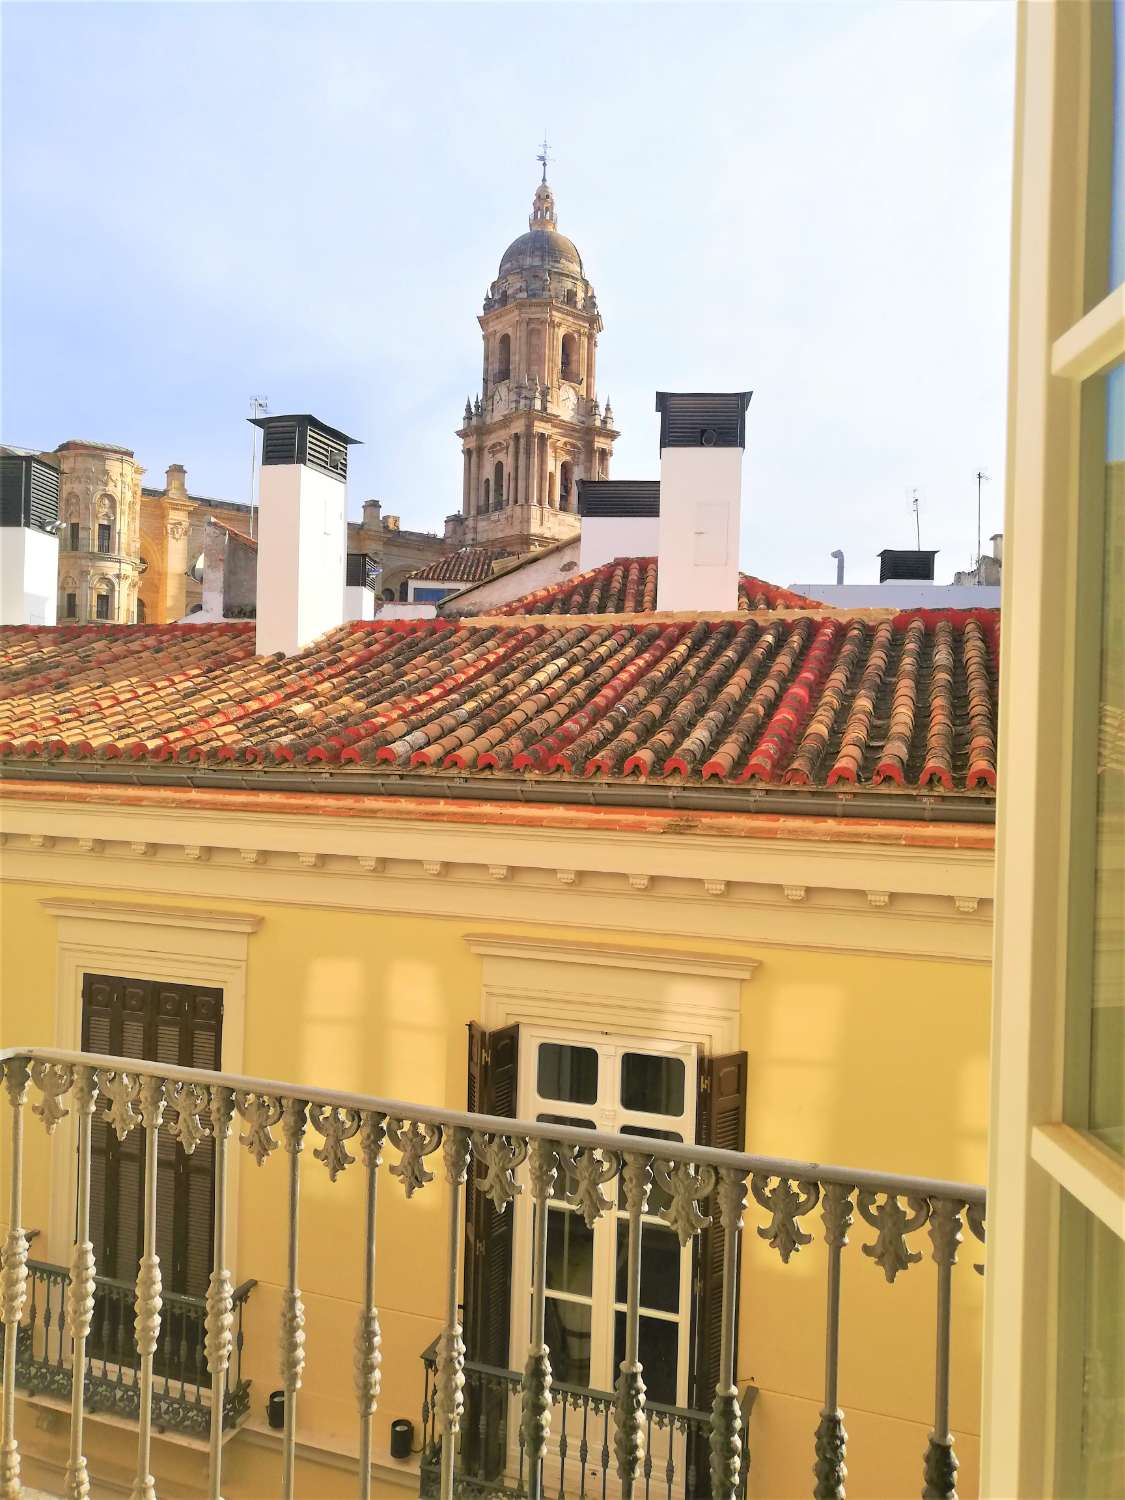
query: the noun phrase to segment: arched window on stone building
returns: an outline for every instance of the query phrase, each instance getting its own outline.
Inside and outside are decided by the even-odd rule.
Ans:
[[[573,381],[578,381],[580,377],[579,366],[579,349],[577,336],[573,333],[568,333],[563,336],[561,347],[560,374],[562,379]]]
[[[502,461],[497,460],[494,467],[493,488],[493,508],[498,510],[503,506],[505,498],[504,493],[504,467]]]
[[[138,596],[136,603],[136,623],[141,624],[146,623],[146,608],[144,600]]]
[[[96,583],[94,594],[94,619],[106,621],[113,619],[113,611],[114,591],[112,582],[103,578]]]
[[[569,461],[564,461],[560,467],[559,509],[563,511],[571,510],[573,505],[573,464]]]
[[[505,333],[500,336],[498,343],[497,381],[510,379],[511,369],[511,339],[509,334]]]
[[[482,508],[485,513],[490,509],[490,490],[491,486],[489,478],[486,477],[483,482],[483,502]]]

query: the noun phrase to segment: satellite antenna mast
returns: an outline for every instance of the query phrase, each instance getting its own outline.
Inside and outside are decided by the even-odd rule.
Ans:
[[[252,426],[251,433],[250,477],[250,535],[253,540],[256,534],[256,516],[255,493],[257,458],[258,429]],[[253,396],[250,401],[250,416],[252,421],[259,416],[268,413],[268,398],[261,396]]]
[[[917,550],[921,551],[920,540],[920,519],[919,510],[920,502],[917,488],[912,488],[912,505],[914,514],[916,534],[916,544]]]
[[[982,549],[981,533],[982,529],[982,505],[981,490],[982,482],[990,482],[990,478],[984,471],[978,470],[976,474],[977,486],[977,555],[976,560],[977,582],[979,586],[982,581],[980,574]]]

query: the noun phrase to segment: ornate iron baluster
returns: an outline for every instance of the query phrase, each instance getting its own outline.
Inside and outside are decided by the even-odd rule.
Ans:
[[[441,1500],[453,1500],[456,1441],[464,1408],[464,1365],[465,1349],[458,1312],[458,1293],[460,1282],[460,1257],[462,1230],[462,1203],[471,1149],[468,1131],[450,1128],[445,1132],[444,1161],[450,1193],[449,1218],[447,1304],[446,1326],[439,1342],[436,1388],[443,1426],[441,1457]]]
[[[155,1480],[150,1471],[153,1380],[153,1363],[161,1328],[162,1288],[160,1264],[156,1251],[157,1180],[159,1134],[164,1112],[164,1081],[146,1074],[139,1083],[140,1118],[145,1130],[145,1177],[143,1251],[136,1282],[135,1317],[136,1346],[140,1356],[140,1398],[137,1471],[130,1500],[156,1500]]]
[[[615,1421],[615,1450],[618,1474],[622,1482],[623,1500],[633,1500],[635,1480],[639,1477],[644,1454],[644,1430],[645,1388],[639,1354],[639,1305],[643,1216],[647,1210],[652,1181],[651,1157],[627,1153],[622,1173],[628,1220],[627,1302],[625,1330],[625,1349],[616,1386]]]
[[[955,1200],[937,1199],[932,1202],[929,1230],[937,1272],[935,1404],[934,1428],[930,1435],[924,1468],[923,1500],[956,1500],[956,1475],[958,1464],[949,1425],[949,1374],[952,1268],[956,1261],[958,1247],[961,1242],[961,1215],[964,1204]]]
[[[568,1446],[567,1433],[567,1418],[568,1400],[564,1397],[561,1406],[561,1428],[559,1444],[559,1483],[558,1500],[565,1500],[565,1470]]]
[[[284,1394],[284,1420],[282,1466],[283,1500],[293,1500],[295,1489],[295,1463],[297,1392],[301,1385],[305,1360],[304,1307],[297,1278],[298,1256],[300,1161],[307,1121],[305,1101],[286,1097],[282,1102],[281,1122],[286,1151],[289,1157],[288,1190],[289,1225],[287,1267],[287,1287],[283,1297],[281,1324],[281,1366]]]
[[[3,1251],[2,1272],[4,1339],[4,1378],[2,1432],[0,1447],[0,1493],[4,1500],[17,1500],[21,1493],[19,1449],[15,1437],[15,1374],[19,1327],[26,1298],[28,1241],[22,1225],[23,1109],[27,1099],[29,1072],[27,1059],[14,1058],[7,1061],[4,1069],[5,1085],[12,1112],[11,1135],[11,1170],[12,1174],[8,1232]]]
[[[547,1235],[547,1205],[558,1177],[558,1152],[553,1142],[537,1138],[531,1144],[529,1156],[531,1185],[535,1204],[535,1226],[533,1243],[531,1332],[530,1345],[522,1383],[522,1427],[528,1454],[528,1492],[531,1500],[543,1500],[543,1460],[550,1434],[552,1375],[549,1350],[545,1340],[545,1291]]]
[[[589,1394],[585,1393],[582,1399],[582,1428],[579,1448],[580,1480],[579,1500],[586,1500],[586,1490],[587,1476],[586,1471],[589,1455],[588,1428],[588,1421],[590,1406]]]
[[[719,1172],[718,1199],[724,1244],[720,1370],[713,1406],[711,1444],[712,1500],[736,1500],[739,1491],[742,1462],[741,1414],[734,1377],[734,1334],[737,1297],[738,1246],[746,1200],[745,1177],[737,1170],[723,1167]]]
[[[68,1294],[68,1309],[73,1351],[72,1358],[71,1421],[69,1455],[64,1482],[68,1500],[88,1500],[90,1487],[87,1461],[83,1453],[84,1383],[87,1338],[90,1332],[95,1303],[95,1257],[90,1235],[91,1147],[92,1121],[98,1094],[97,1073],[89,1067],[78,1067],[75,1074],[74,1105],[78,1117],[76,1236],[71,1261]]]
[[[816,1460],[813,1471],[816,1478],[814,1500],[845,1500],[847,1433],[844,1426],[844,1415],[838,1404],[838,1373],[841,1257],[853,1219],[852,1186],[827,1183],[823,1192],[822,1215],[828,1252],[826,1328],[825,1345],[825,1395],[815,1440]]]
[[[358,1320],[355,1341],[355,1380],[360,1422],[359,1485],[360,1500],[369,1500],[371,1488],[373,1421],[381,1385],[381,1332],[375,1298],[377,1170],[382,1160],[382,1149],[386,1133],[384,1117],[365,1112],[358,1124],[361,1149],[366,1175],[366,1207],[364,1249],[364,1299]]]
[[[214,1149],[213,1166],[214,1215],[213,1232],[213,1266],[208,1286],[205,1318],[207,1367],[211,1375],[211,1406],[209,1436],[208,1500],[221,1500],[222,1440],[228,1373],[232,1348],[233,1302],[232,1278],[226,1263],[228,1158],[235,1103],[233,1089],[215,1085],[211,1090],[210,1113]]]

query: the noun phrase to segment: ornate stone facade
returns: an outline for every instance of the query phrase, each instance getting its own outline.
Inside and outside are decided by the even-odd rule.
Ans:
[[[528,551],[578,533],[577,479],[607,477],[615,436],[611,404],[599,405],[595,384],[597,339],[603,325],[596,298],[575,245],[558,231],[554,195],[546,182],[545,171],[535,193],[528,231],[507,247],[479,318],[484,343],[481,396],[466,402],[463,424],[457,435],[462,439],[464,468],[462,511],[447,520],[446,537],[453,542]]]
[[[129,622],[136,619],[142,567],[140,551],[141,469],[132,452],[122,447],[73,440],[63,443],[53,456],[60,470],[59,620]]]

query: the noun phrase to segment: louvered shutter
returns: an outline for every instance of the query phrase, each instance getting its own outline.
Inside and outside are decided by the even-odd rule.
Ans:
[[[483,1169],[475,1163],[466,1187],[466,1226],[464,1268],[464,1335],[468,1360],[507,1370],[509,1361],[513,1215],[511,1204],[501,1214],[478,1188]],[[467,1107],[472,1112],[512,1118],[516,1115],[519,1027],[513,1026],[487,1033],[475,1023],[469,1023]],[[462,1461],[467,1472],[491,1478],[504,1467],[500,1403],[492,1398],[482,1424],[478,1402],[489,1390],[471,1381],[463,1430]]]
[[[724,1267],[724,1234],[719,1223],[717,1202],[713,1196],[708,1210],[715,1216],[713,1225],[701,1233],[697,1250],[697,1265],[689,1404],[695,1409],[710,1412],[719,1376],[722,1329],[722,1294]],[[701,1145],[730,1150],[744,1150],[746,1136],[748,1055],[744,1051],[722,1056],[700,1058],[698,1073],[697,1140]],[[707,1437],[700,1434],[695,1444],[694,1465],[700,1494],[709,1493],[709,1453]],[[736,1300],[735,1347],[737,1343],[738,1304]]]

